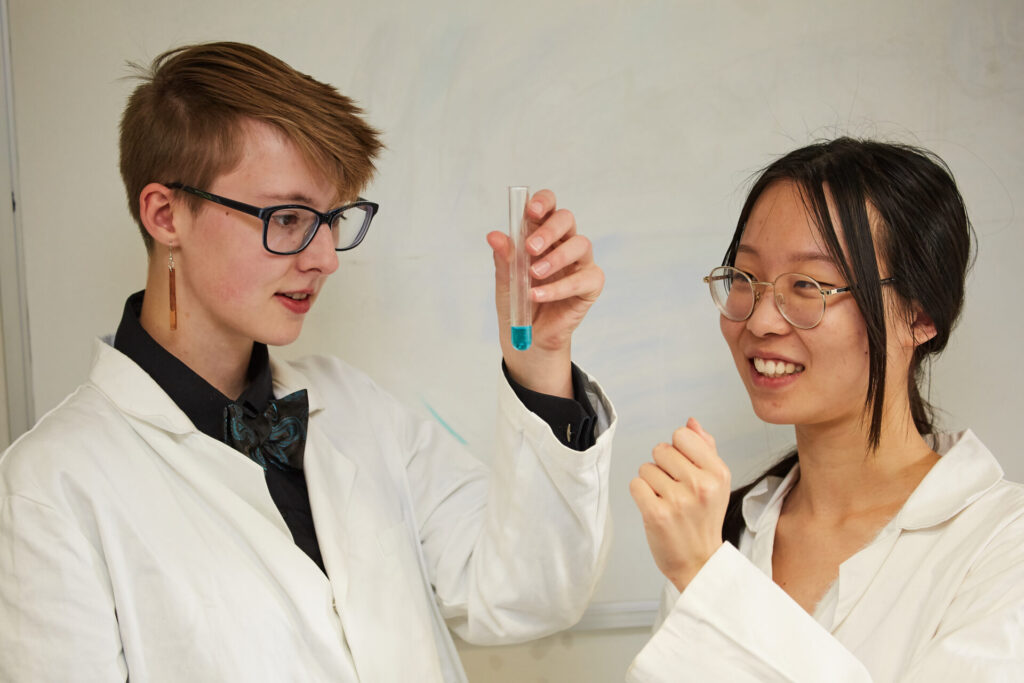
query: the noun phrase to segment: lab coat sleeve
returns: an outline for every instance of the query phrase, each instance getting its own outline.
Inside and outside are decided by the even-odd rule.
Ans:
[[[417,454],[406,467],[415,502],[424,563],[442,615],[463,640],[479,644],[519,642],[567,628],[580,619],[602,570],[610,541],[608,478],[615,416],[613,407],[595,382],[588,377],[588,394],[599,415],[596,444],[582,453],[563,446],[554,436],[549,425],[524,407],[504,379],[499,380],[499,409],[495,455],[490,474],[472,457],[472,466],[450,448],[437,452],[436,424],[417,428]]]
[[[0,496],[0,667],[0,680],[63,683],[67,681],[102,682],[127,681],[127,671],[122,651],[111,587],[102,561],[92,544],[60,511],[21,495]]]
[[[696,674],[703,680],[756,681],[869,681],[873,679],[864,665],[728,542],[721,547],[681,595],[671,585],[666,589],[665,618],[649,642],[634,661],[626,678],[631,683],[650,683],[679,680],[682,673]],[[1001,535],[974,564],[932,638],[898,681],[912,683],[946,680],[990,682],[1024,679],[1024,532],[1019,528]]]
[[[767,576],[751,563],[732,544],[724,543],[708,561],[681,595],[674,588],[666,589],[667,615],[650,640],[633,662],[627,674],[628,683],[655,683],[684,680],[717,680],[734,682],[803,681],[865,682],[872,679],[863,664],[847,650]]]

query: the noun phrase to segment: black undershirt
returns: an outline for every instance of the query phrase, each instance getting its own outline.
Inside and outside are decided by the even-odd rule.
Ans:
[[[114,348],[127,356],[152,377],[201,432],[219,441],[224,441],[224,410],[232,401],[155,341],[142,327],[139,321],[144,293],[140,291],[128,297],[114,341]],[[596,414],[585,394],[583,373],[573,366],[572,379],[576,400],[536,393],[524,388],[505,375],[512,389],[527,408],[547,422],[560,443],[577,450],[585,450],[595,443]],[[300,470],[286,471],[270,466],[264,471],[269,493],[298,545],[326,574],[315,531],[304,473]],[[274,396],[267,346],[255,342],[246,376],[246,387],[236,402],[248,402],[261,413]]]

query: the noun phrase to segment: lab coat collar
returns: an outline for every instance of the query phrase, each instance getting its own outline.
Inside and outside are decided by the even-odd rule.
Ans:
[[[756,533],[762,530],[761,526],[765,523],[770,523],[773,527],[778,514],[778,510],[773,514],[765,514],[777,507],[780,511],[782,502],[798,478],[799,464],[796,464],[784,478],[774,477],[766,477],[756,483],[752,489],[745,496],[742,503],[742,513],[746,526],[751,533]]]
[[[93,362],[89,379],[121,412],[169,433],[183,435],[196,431],[195,427],[182,410],[168,397],[155,380],[130,359],[111,345],[112,336],[95,340]]]
[[[918,530],[941,524],[957,514],[1002,479],[1004,472],[994,457],[970,429],[959,433],[942,433],[926,437],[935,451],[942,456],[912,493],[894,520],[894,525],[905,530]],[[798,478],[799,468],[797,463],[784,478],[768,477],[757,483],[744,497],[742,511],[746,526],[753,533],[759,532],[767,524],[774,526],[782,502]]]
[[[310,416],[322,410],[324,406],[323,399],[310,380],[299,370],[287,363],[277,360],[272,353],[269,358],[273,384],[273,392],[276,397],[282,397],[302,389],[306,389]]]
[[[129,358],[112,347],[113,336],[95,339],[92,369],[90,373],[90,381],[101,389],[106,396],[123,412],[170,433],[182,435],[195,431],[195,427],[184,412],[170,399],[156,381]],[[322,398],[303,373],[270,355],[270,363],[275,397],[281,397],[302,389],[307,389],[310,415],[322,411],[324,405]]]
[[[970,429],[956,434],[940,434],[930,437],[932,448],[942,456],[916,488],[894,520],[899,527],[906,530],[916,530],[928,528],[945,522],[953,517],[995,485],[1003,478],[1004,472],[995,458]]]

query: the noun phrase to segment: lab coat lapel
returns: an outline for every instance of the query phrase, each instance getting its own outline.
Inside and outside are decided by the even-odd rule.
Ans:
[[[149,375],[119,352],[101,342],[90,379],[119,409],[142,439],[214,510],[236,530],[284,583],[293,584],[296,603],[310,603],[309,589],[319,583],[321,593],[325,585],[323,574],[296,545],[267,488],[262,468],[230,447],[197,431],[190,421]]]
[[[443,681],[434,632],[432,607],[423,589],[420,561],[405,518],[396,520],[377,485],[356,463],[367,457],[382,457],[380,442],[362,430],[348,430],[336,424],[325,424],[324,398],[300,372],[284,363],[272,363],[276,396],[302,388],[309,390],[310,414],[305,456],[305,472],[318,541],[331,584],[337,610],[360,681]]]
[[[229,518],[245,520],[254,512],[279,533],[290,539],[290,533],[270,497],[265,483],[263,469],[225,444],[200,433],[180,409],[150,376],[124,355],[105,344],[99,342],[90,378],[94,385],[111,400],[139,434],[167,464],[181,475],[217,509],[222,509]]]
[[[840,566],[836,581],[837,599],[832,623],[823,625],[832,632],[836,632],[867,592],[873,581],[893,551],[901,533],[899,525],[891,521],[879,533],[873,541],[843,562]]]
[[[316,420],[311,417],[307,438],[304,465],[305,473],[319,546],[329,576],[336,605],[344,605],[347,592],[350,573],[348,549],[351,544],[349,506],[357,474],[357,466],[336,449],[323,432],[317,427]]]
[[[304,471],[318,543],[331,584],[335,605],[344,604],[350,574],[347,553],[350,542],[348,511],[357,474],[356,464],[338,450],[321,428],[321,421],[325,418],[323,397],[306,376],[287,363],[279,362],[272,355],[270,359],[275,396],[285,396],[301,389],[307,389],[309,416],[304,457]]]

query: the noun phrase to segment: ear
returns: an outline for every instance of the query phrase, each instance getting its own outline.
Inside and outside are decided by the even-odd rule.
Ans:
[[[141,222],[155,243],[167,246],[176,246],[178,236],[175,221],[175,212],[181,210],[181,204],[174,204],[174,191],[159,183],[149,183],[141,191],[139,201]]]
[[[934,322],[930,316],[922,310],[920,306],[915,303],[913,308],[914,314],[910,327],[913,337],[915,348],[922,345],[936,336],[936,330]]]

